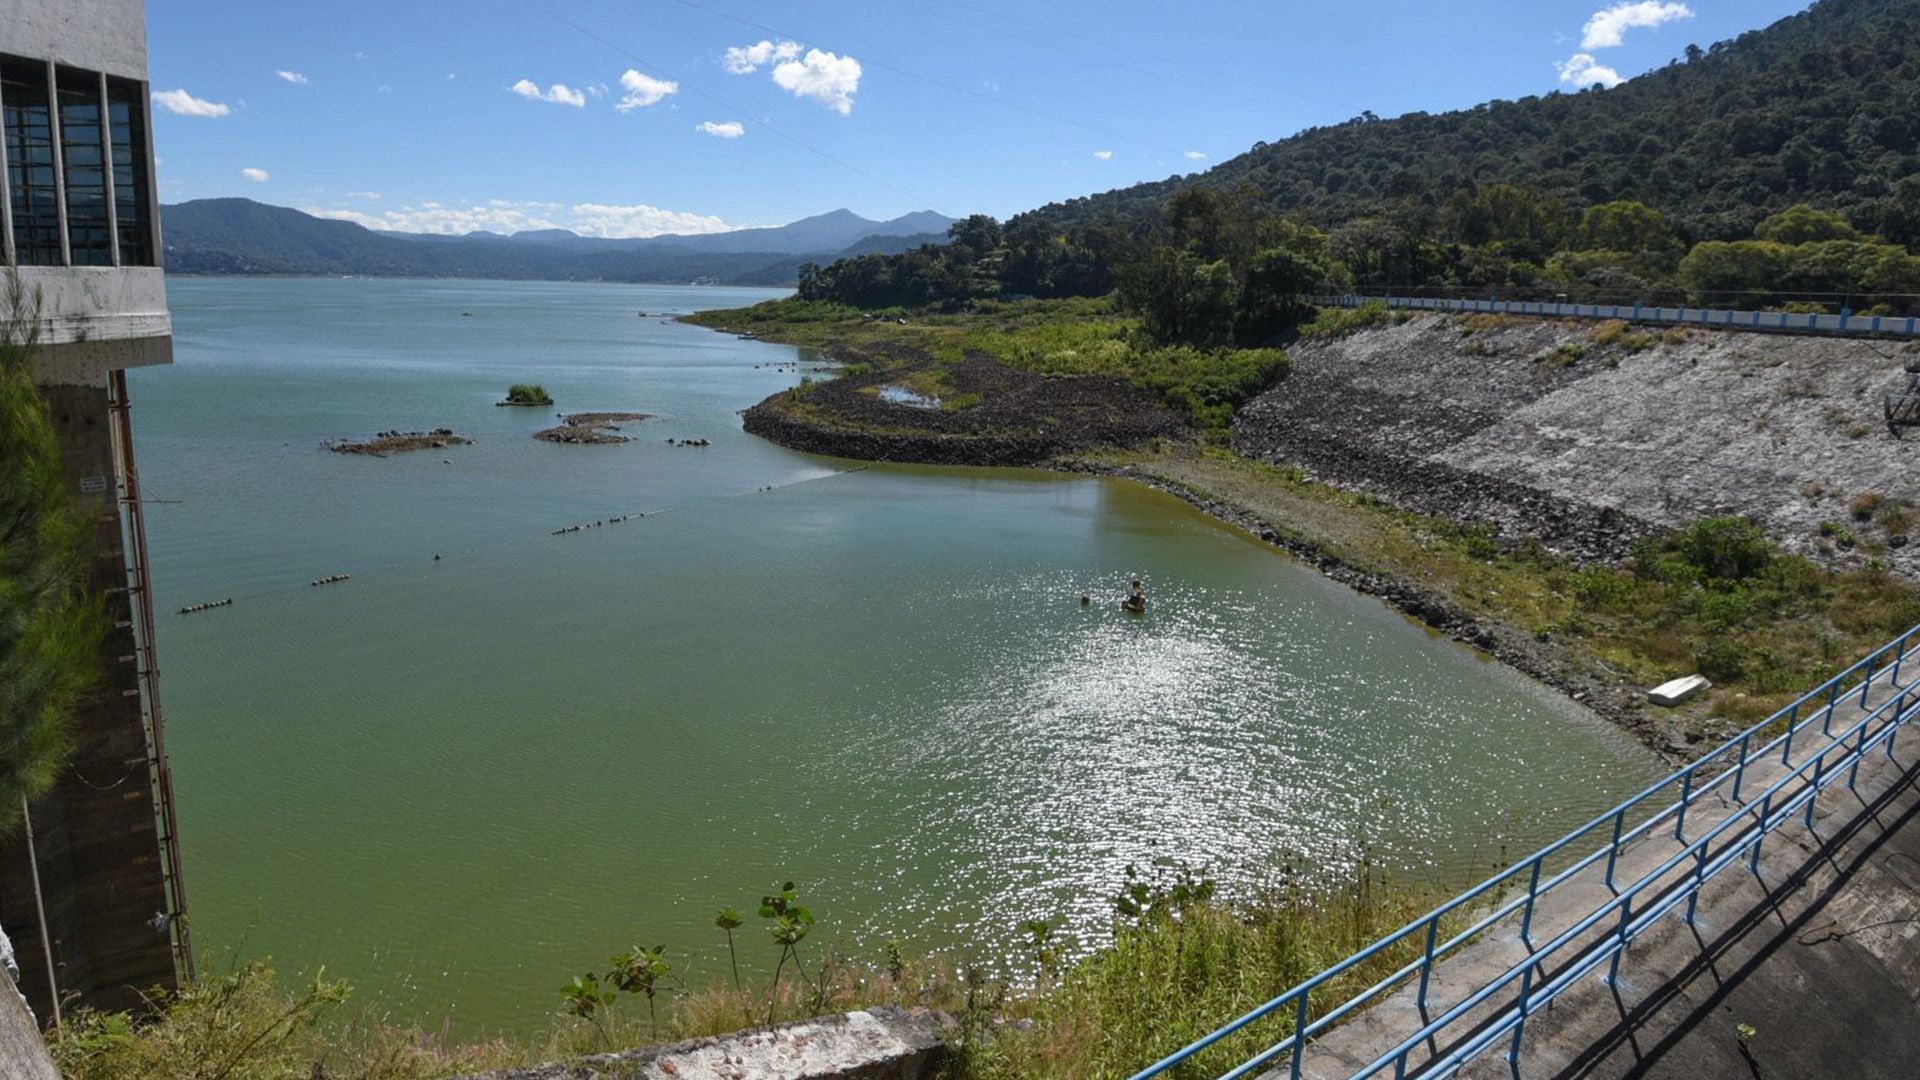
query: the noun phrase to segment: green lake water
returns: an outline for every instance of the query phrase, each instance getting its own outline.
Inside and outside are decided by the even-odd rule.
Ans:
[[[284,972],[325,966],[399,1018],[469,1030],[544,1025],[565,979],[631,944],[667,943],[699,983],[723,970],[724,948],[710,916],[794,878],[820,918],[819,940],[876,961],[886,945],[1007,959],[1024,919],[1051,918],[1078,942],[1097,941],[1127,864],[1188,863],[1237,888],[1253,888],[1285,861],[1332,869],[1364,857],[1446,887],[1590,817],[1661,771],[1653,756],[1576,706],[1156,492],[1124,482],[1029,472],[860,466],[786,451],[741,432],[737,411],[799,379],[797,351],[637,315],[739,305],[778,294],[752,290],[575,284],[256,279],[170,281],[177,363],[131,377],[139,459],[148,498],[163,685],[195,942],[208,957],[271,955]],[[493,407],[510,382],[542,382],[562,409],[652,412],[625,446],[554,446],[529,438],[554,412]],[[445,425],[478,442],[379,460],[324,452],[321,440]],[[1152,609],[1136,619],[1115,604],[1131,575],[1147,579]],[[644,511],[646,517],[556,537],[551,529]],[[764,931],[748,929],[742,949],[771,962]],[[229,597],[234,606],[182,617],[179,607]]]

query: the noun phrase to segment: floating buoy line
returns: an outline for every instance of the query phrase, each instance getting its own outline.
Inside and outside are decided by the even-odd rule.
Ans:
[[[356,574],[343,572],[311,580],[307,586],[285,586],[180,608],[178,614],[183,616],[232,606],[237,602],[249,602],[291,593],[298,590],[344,583],[353,579]],[[607,518],[565,526],[547,531],[549,537],[574,535],[609,525],[622,524],[652,516],[656,517],[673,511],[675,507],[667,506],[640,511],[629,511]],[[862,465],[775,485],[768,485],[716,497],[712,501],[756,495],[867,470],[871,465]],[[391,562],[361,571],[361,576],[421,569],[421,561]],[[515,538],[482,545],[453,553],[453,556],[474,555],[523,543],[525,539]],[[436,552],[423,561],[430,565],[444,562],[448,557]]]

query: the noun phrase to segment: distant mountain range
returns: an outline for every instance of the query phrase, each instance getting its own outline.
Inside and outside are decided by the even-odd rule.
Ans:
[[[714,281],[725,284],[790,285],[803,261],[829,262],[845,255],[907,251],[928,243],[942,243],[952,219],[927,210],[880,222],[841,209],[780,226],[712,234],[613,240],[584,237],[562,229],[524,231],[508,236],[484,232],[453,236],[380,231],[240,198],[189,201],[161,207],[167,270],[193,274],[298,274],[661,282]]]

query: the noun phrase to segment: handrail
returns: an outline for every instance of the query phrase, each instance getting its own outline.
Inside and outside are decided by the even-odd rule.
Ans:
[[[1353,308],[1376,302],[1392,308],[1425,311],[1502,314],[1555,318],[1618,320],[1646,323],[1769,332],[1920,337],[1920,318],[1905,316],[1859,315],[1844,307],[1839,314],[1717,309],[1667,305],[1571,303],[1556,301],[1518,301],[1347,294],[1321,299],[1334,306]]]
[[[1849,787],[1864,752],[1885,740],[1891,755],[1892,732],[1920,712],[1920,704],[1905,710],[1909,684],[1900,682],[1901,669],[1913,656],[1916,625],[1794,701],[1616,806],[1357,952],[1133,1075],[1132,1080],[1146,1080],[1189,1060],[1242,1029],[1291,1007],[1295,1029],[1284,1039],[1229,1072],[1221,1080],[1243,1076],[1290,1051],[1293,1077],[1299,1077],[1303,1047],[1314,1037],[1417,974],[1423,1016],[1430,976],[1443,958],[1497,924],[1524,910],[1521,939],[1528,949],[1527,958],[1421,1029],[1417,1036],[1356,1075],[1369,1076],[1397,1060],[1403,1073],[1406,1053],[1519,977],[1523,984],[1515,1024],[1524,1023],[1526,1007],[1564,991],[1561,979],[1535,989],[1530,982],[1542,956],[1565,946],[1569,934],[1585,933],[1615,909],[1625,913],[1648,884],[1691,858],[1697,862],[1693,887],[1678,899],[1687,899],[1730,862],[1725,851],[1712,859],[1714,873],[1707,873],[1707,844],[1748,815],[1753,799],[1761,800],[1761,816],[1737,844],[1752,844],[1755,860],[1763,836],[1787,819],[1773,807],[1774,797],[1813,766],[1816,776],[1783,805],[1796,809],[1847,769]],[[1612,898],[1545,945],[1535,947],[1530,938],[1532,917],[1540,899],[1603,858],[1607,858],[1606,883]],[[1310,1020],[1312,992],[1416,934],[1426,937],[1422,955]],[[1670,820],[1683,849],[1651,873],[1623,887],[1615,886],[1614,873],[1621,850]],[[1749,767],[1780,750],[1782,764],[1790,764],[1795,737],[1818,722],[1828,743],[1761,791],[1742,799],[1741,789]],[[1687,810],[1732,780],[1729,800],[1741,808],[1689,843],[1685,835]],[[1508,886],[1523,873],[1530,875],[1528,887],[1443,942],[1437,939],[1442,920]],[[1857,702],[1864,711],[1878,676],[1897,691],[1837,737],[1831,729],[1835,708]],[[1612,832],[1605,843],[1542,880],[1547,861],[1604,826]],[[1660,896],[1638,922],[1623,914],[1620,947],[1678,903]],[[1731,763],[1702,782],[1695,782],[1711,763],[1736,750]],[[1866,728],[1892,705],[1892,717],[1870,741]],[[1677,800],[1648,805],[1675,783],[1681,786]],[[1847,750],[1842,760],[1829,771],[1825,758],[1838,746]],[[1627,829],[1627,818],[1651,810],[1651,816]],[[1768,740],[1765,732],[1784,720],[1784,731]],[[1844,746],[1857,733],[1859,746]]]

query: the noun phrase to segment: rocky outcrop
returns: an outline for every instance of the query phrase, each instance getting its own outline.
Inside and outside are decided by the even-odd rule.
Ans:
[[[1905,384],[1902,361],[1920,357],[1920,346],[1693,329],[1670,333],[1528,319],[1428,316],[1294,349],[1291,375],[1247,406],[1235,424],[1234,447],[1249,458],[1297,464],[1322,480],[1375,492],[1409,509],[1494,526],[1507,541],[1530,538],[1577,559],[1618,559],[1638,537],[1710,516],[1736,514],[1760,520],[1789,548],[1842,566],[1875,554],[1907,572],[1920,572],[1920,555],[1905,543],[1909,508],[1920,504],[1920,436],[1898,439],[1883,424],[1880,395]]]
[[[742,1033],[591,1057],[572,1062],[478,1074],[466,1080],[640,1080],[756,1080],[779,1077],[785,1080],[918,1080],[935,1076],[947,1056],[941,1033],[953,1024],[950,1016],[929,1010],[882,1007]]]

